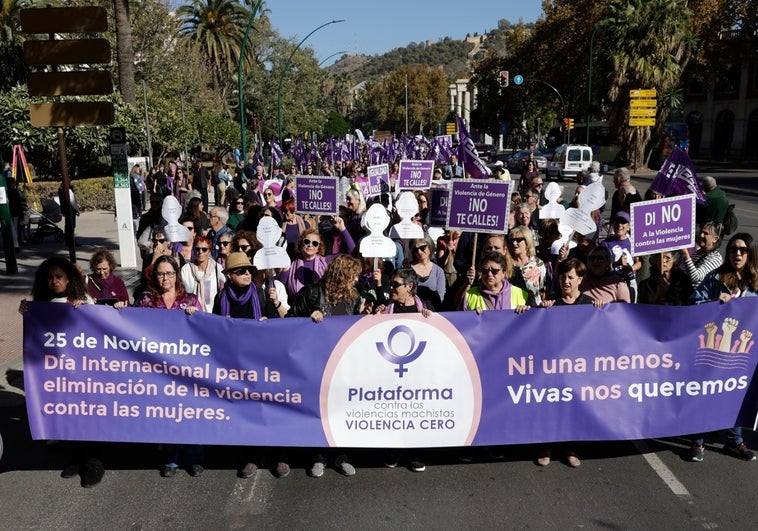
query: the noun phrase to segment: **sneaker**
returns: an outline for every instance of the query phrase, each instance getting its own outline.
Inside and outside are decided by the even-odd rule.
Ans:
[[[702,462],[704,458],[704,445],[693,445],[690,449],[688,456],[689,461],[694,462]]]
[[[202,475],[204,471],[204,469],[202,465],[196,464],[194,464],[190,466],[188,471],[191,477],[198,477]]]
[[[752,461],[756,459],[756,457],[754,453],[746,447],[744,442],[736,446],[731,446],[727,445],[724,447],[726,452],[731,455],[740,459],[747,461]]]
[[[425,463],[417,456],[411,456],[410,461],[410,467],[413,472],[421,472],[425,471]]]
[[[287,462],[280,461],[276,463],[275,474],[276,478],[283,478],[287,477],[290,473],[290,467]]]
[[[566,458],[567,462],[570,467],[575,468],[579,467],[581,465],[581,461],[580,460],[576,454],[572,452],[568,452],[570,453],[567,453]]]
[[[79,475],[80,471],[80,467],[78,463],[73,463],[65,466],[62,470],[60,476],[64,479],[68,479]]]
[[[385,461],[384,463],[386,468],[396,468],[399,463],[399,455],[395,453],[389,453],[385,455]]]
[[[551,460],[551,454],[550,449],[545,449],[540,455],[537,459],[536,461],[539,466],[545,467],[549,465]]]
[[[346,455],[340,455],[335,460],[335,467],[338,472],[346,476],[352,476],[356,474],[356,469],[350,464]]]
[[[246,479],[250,478],[255,475],[258,469],[256,463],[249,462],[237,473],[240,478]]]
[[[104,467],[102,461],[96,458],[89,458],[85,465],[85,472],[82,481],[82,486],[85,488],[90,488],[95,486],[101,482],[104,476]]]
[[[324,473],[325,467],[325,463],[317,461],[313,463],[309,471],[309,476],[316,478],[321,477]]]
[[[170,478],[175,476],[177,467],[171,466],[164,466],[162,470],[161,471],[161,476],[166,478]]]

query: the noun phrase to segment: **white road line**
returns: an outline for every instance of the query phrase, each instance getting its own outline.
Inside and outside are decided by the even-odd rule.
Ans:
[[[678,480],[674,474],[663,462],[656,454],[652,452],[647,444],[643,441],[635,441],[634,444],[637,449],[650,466],[676,496],[683,498],[692,498],[692,496],[684,485]]]

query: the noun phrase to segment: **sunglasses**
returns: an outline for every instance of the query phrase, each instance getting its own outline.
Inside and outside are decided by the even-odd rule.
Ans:
[[[238,244],[233,247],[234,251],[238,251],[247,252],[251,247],[251,245],[245,244]]]
[[[161,239],[157,238],[153,238],[155,239],[152,239],[153,244],[161,244],[165,242],[166,240],[165,238]]]
[[[209,248],[207,247],[194,247],[194,251],[200,253],[200,252],[204,253],[209,251]]]
[[[316,240],[312,240],[305,238],[307,239],[303,239],[303,245],[305,246],[309,246],[318,247],[322,243],[321,242]]]
[[[252,274],[252,270],[250,268],[242,267],[243,268],[238,268],[231,271],[229,272],[234,275],[239,275]]]
[[[540,187],[544,184],[541,182],[534,182],[533,184],[532,182],[532,187]]]
[[[228,246],[231,242],[229,241],[219,241],[218,244],[220,247],[224,247]]]
[[[422,245],[415,247],[413,250],[414,252],[425,251],[428,249],[428,245]]]
[[[516,244],[521,243],[526,241],[527,240],[523,237],[516,237],[514,238],[509,238],[508,241],[511,244]]]
[[[494,276],[500,273],[502,270],[498,268],[481,268],[481,273],[485,275],[490,274]]]
[[[389,284],[391,288],[396,289],[400,287],[405,285],[405,283],[401,283],[396,281],[393,281]]]
[[[236,201],[235,204],[238,205],[244,205],[244,201]]]
[[[728,250],[730,254],[747,254],[748,252],[748,247],[738,246],[733,246],[728,249]]]
[[[265,192],[264,197],[273,197],[273,194],[271,193],[266,193]]]

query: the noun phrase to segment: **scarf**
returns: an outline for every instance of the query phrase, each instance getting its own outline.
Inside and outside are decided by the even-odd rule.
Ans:
[[[297,258],[286,273],[285,280],[289,295],[294,298],[300,290],[305,286],[304,270],[311,268],[306,266],[307,262],[301,258]],[[317,255],[311,263],[314,274],[314,282],[319,281],[323,275],[327,267],[326,259],[322,255]]]
[[[418,312],[421,313],[424,308],[424,305],[421,299],[416,295],[414,295],[414,303]],[[394,313],[394,309],[395,303],[390,303],[386,308],[384,313],[390,314]]]
[[[254,320],[260,320],[262,316],[257,287],[252,282],[246,291],[239,295],[235,292],[234,288],[230,285],[225,286],[220,295],[220,308],[222,316],[230,317],[231,304],[230,301],[234,301],[236,304],[243,305],[251,302]]]
[[[217,265],[215,261],[209,259],[207,263],[205,271],[201,271],[197,265],[193,262],[189,262],[190,271],[195,282],[195,286],[194,293],[197,297],[206,312],[208,311],[206,302],[205,291],[205,280],[210,278],[214,275],[217,275]]]
[[[88,276],[89,284],[95,289],[98,294],[97,298],[116,298],[117,294],[114,288],[115,282],[115,278],[113,274],[109,274],[105,279],[98,278],[92,275]],[[96,295],[91,293],[92,296]]]

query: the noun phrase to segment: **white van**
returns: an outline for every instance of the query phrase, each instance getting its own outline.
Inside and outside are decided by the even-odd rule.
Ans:
[[[556,177],[560,182],[565,178],[574,179],[580,171],[587,172],[593,159],[593,153],[591,147],[584,145],[562,145],[555,150],[552,160],[548,162],[546,172],[549,179]]]

